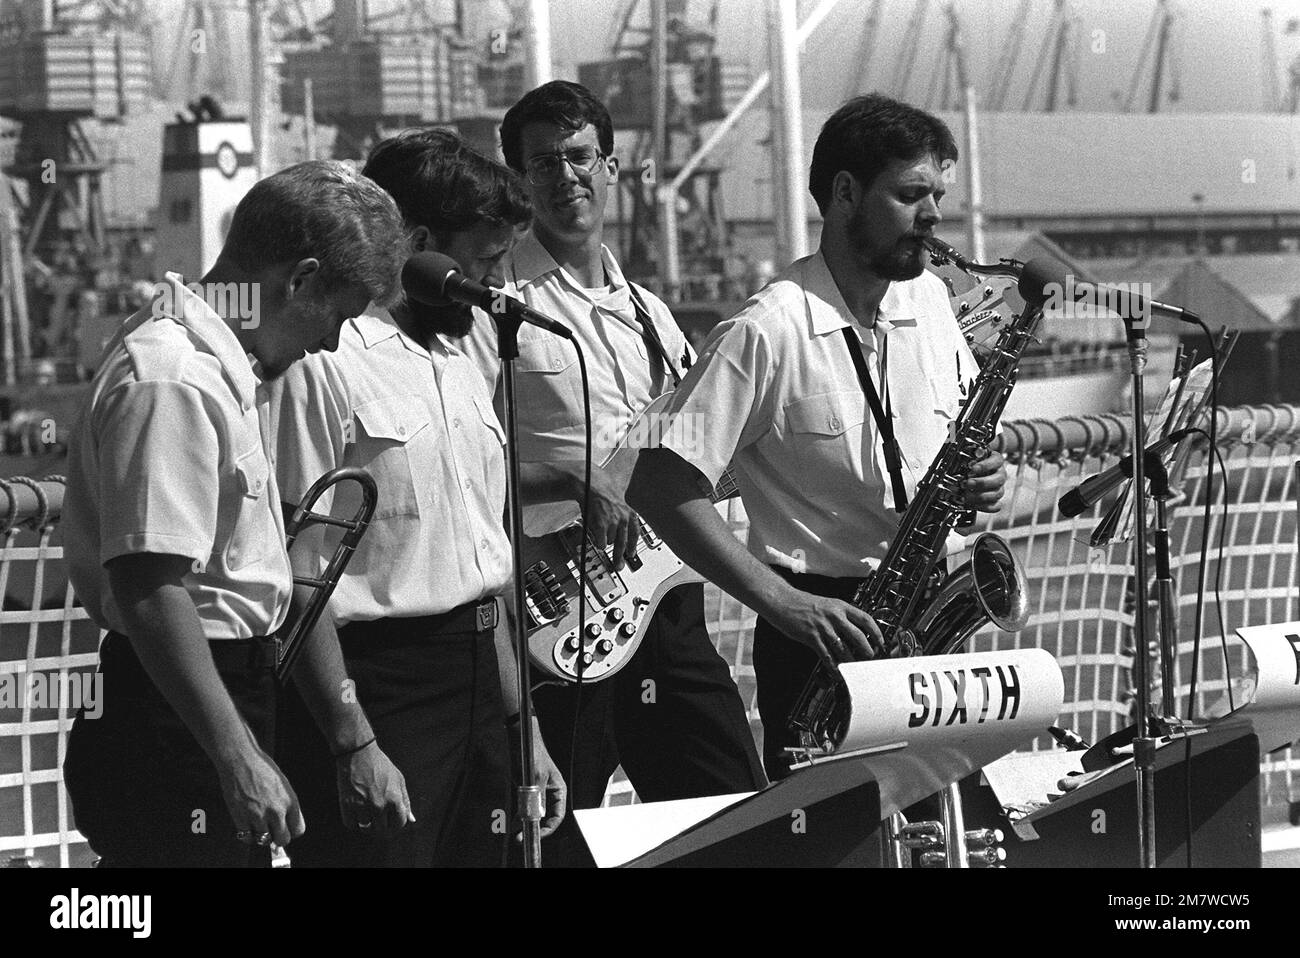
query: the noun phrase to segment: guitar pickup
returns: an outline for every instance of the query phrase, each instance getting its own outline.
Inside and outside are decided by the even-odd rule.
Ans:
[[[605,551],[597,548],[582,534],[579,526],[572,526],[562,530],[558,534],[567,551],[581,571],[581,577],[597,605],[604,607],[625,594],[627,590],[621,579],[614,570],[611,559]],[[579,556],[583,556],[583,561],[579,561]]]
[[[545,562],[538,562],[524,571],[524,591],[528,614],[534,627],[553,622],[568,613],[568,603],[562,587],[554,574]]]

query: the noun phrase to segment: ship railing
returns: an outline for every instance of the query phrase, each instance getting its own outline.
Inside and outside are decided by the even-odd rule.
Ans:
[[[1133,701],[1131,542],[1093,546],[1089,540],[1108,503],[1069,520],[1058,516],[1056,499],[1084,479],[1114,464],[1127,450],[1130,420],[1117,415],[1007,422],[999,444],[1008,461],[1009,480],[1003,509],[979,524],[1004,536],[1024,562],[1032,604],[1028,626],[1014,635],[982,631],[971,640],[972,649],[1042,647],[1054,653],[1066,679],[1066,702],[1060,722],[1092,742],[1130,723]],[[1227,470],[1226,483],[1216,473],[1209,526],[1210,560],[1195,709],[1199,715],[1226,693],[1229,678],[1242,672],[1245,652],[1231,635],[1236,627],[1300,619],[1297,546],[1297,459],[1300,455],[1300,406],[1256,406],[1219,409],[1217,442]],[[10,479],[0,486],[0,582],[5,600],[0,616],[0,680],[43,675],[47,689],[66,676],[93,672],[100,632],[74,600],[58,535],[61,482]],[[92,856],[78,835],[59,770],[74,712],[59,703],[32,703],[0,702],[0,857],[62,865],[88,864]],[[1179,598],[1179,645],[1174,665],[1179,714],[1187,716],[1207,468],[1210,458],[1203,443],[1190,449],[1175,476],[1178,495],[1171,508],[1172,560]],[[757,737],[758,725],[750,647],[755,615],[712,586],[706,587],[706,608],[712,637],[730,664]],[[1294,748],[1272,753],[1260,765],[1266,807],[1283,810],[1297,792],[1300,758]],[[621,772],[605,796],[610,805],[636,800]],[[733,499],[720,508],[742,536],[748,526],[741,503]],[[1220,611],[1212,593],[1217,578],[1226,648],[1220,646]],[[1223,536],[1223,562],[1217,563],[1219,535]],[[1051,741],[1038,740],[1032,748],[1051,748]]]

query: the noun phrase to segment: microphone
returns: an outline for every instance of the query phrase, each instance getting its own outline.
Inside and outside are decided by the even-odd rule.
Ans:
[[[1115,489],[1127,478],[1131,478],[1133,470],[1133,457],[1130,453],[1112,467],[1086,480],[1058,500],[1058,508],[1063,517],[1074,517],[1085,511]],[[1186,428],[1175,431],[1147,447],[1147,453],[1162,456],[1189,435],[1199,430],[1195,428]]]
[[[1068,301],[1074,302],[1089,301],[1093,306],[1111,308],[1128,324],[1139,318],[1156,315],[1195,325],[1200,323],[1200,318],[1189,310],[1156,301],[1132,290],[1088,282],[1076,282],[1074,276],[1064,271],[1063,265],[1051,259],[1035,259],[1024,265],[1018,281],[1018,290],[1027,303],[1037,306],[1049,305],[1056,306]]]
[[[572,341],[573,335],[570,329],[499,290],[473,280],[463,274],[458,265],[451,257],[432,251],[424,251],[412,255],[403,267],[401,279],[405,293],[410,299],[425,305],[440,306],[452,301],[477,307],[494,316],[504,315],[519,322],[534,325]]]

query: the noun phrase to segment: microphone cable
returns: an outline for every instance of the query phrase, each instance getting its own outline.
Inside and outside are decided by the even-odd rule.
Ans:
[[[1214,496],[1213,477],[1216,460],[1219,469],[1223,502],[1218,541],[1215,587],[1216,610],[1220,625],[1221,646],[1224,658],[1224,676],[1230,711],[1234,708],[1232,685],[1228,670],[1226,635],[1222,612],[1221,587],[1225,528],[1228,520],[1228,476],[1225,464],[1217,445],[1217,426],[1218,410],[1217,393],[1219,376],[1217,344],[1205,323],[1198,318],[1197,323],[1210,345],[1211,372],[1209,432],[1196,426],[1194,430],[1207,438],[1209,446],[1205,458],[1206,465],[1201,544],[1201,559],[1198,565],[1198,585],[1193,643],[1192,672],[1189,687],[1187,711],[1189,723],[1196,714],[1196,693],[1199,677],[1199,664],[1209,546],[1209,536]],[[1193,830],[1191,738],[1184,734],[1184,787],[1186,864],[1189,869],[1193,867]],[[1176,649],[1169,652],[1176,657]]]
[[[590,511],[592,435],[591,409],[588,372],[584,354],[576,337],[572,341],[578,357],[583,398],[584,418],[584,479],[580,510],[579,556],[577,561],[578,615],[576,630],[578,645],[576,660],[576,677],[567,784],[571,808],[576,811],[577,792],[575,771],[578,731],[580,726],[582,693],[585,670],[586,565],[591,544],[588,534]]]
[[[1208,432],[1199,428],[1195,430],[1206,436],[1209,442],[1209,450],[1206,455],[1206,474],[1201,554],[1198,576],[1198,590],[1193,641],[1192,672],[1189,687],[1187,712],[1190,721],[1196,714],[1196,691],[1199,680],[1199,659],[1208,561],[1209,539],[1213,500],[1213,472],[1216,458],[1219,466],[1223,493],[1222,524],[1226,527],[1228,503],[1228,476],[1217,446],[1217,421],[1218,415],[1217,392],[1219,374],[1218,365],[1218,349],[1208,328],[1202,320],[1197,322],[1211,345],[1211,413]],[[1224,530],[1221,525],[1219,533],[1218,566],[1216,572],[1216,601],[1225,660],[1225,680],[1227,675],[1226,632],[1223,628],[1221,598],[1219,591],[1222,571]],[[1231,682],[1226,681],[1230,710],[1233,706]]]

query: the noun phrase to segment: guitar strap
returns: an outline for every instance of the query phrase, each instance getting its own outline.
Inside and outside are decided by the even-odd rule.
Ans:
[[[649,351],[654,358],[654,363],[658,368],[654,374],[655,382],[652,390],[657,393],[662,392],[665,367],[672,376],[674,389],[680,385],[681,379],[675,365],[668,356],[665,348],[641,296],[634,286],[629,281],[628,288],[631,294],[636,315]]]
[[[905,512],[908,502],[902,475],[901,460],[892,423],[892,408],[890,398],[886,396],[886,403],[883,408],[877,391],[870,377],[859,341],[850,326],[844,326],[842,331],[870,410],[877,424],[891,481],[895,510],[900,514]]]

